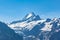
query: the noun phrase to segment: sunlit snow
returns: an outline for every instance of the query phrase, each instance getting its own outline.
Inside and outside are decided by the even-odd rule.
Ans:
[[[28,18],[32,16],[32,13],[31,13],[25,18]]]
[[[39,30],[47,31],[51,31],[52,29],[51,30],[52,26],[51,24],[50,26],[50,22],[46,22],[48,23],[45,23],[45,27],[44,27],[41,29]]]
[[[13,24],[8,25],[13,29],[15,29],[15,27],[18,27],[23,28],[24,27],[30,30],[36,25],[39,23],[42,23],[46,20],[40,20],[36,21],[32,21],[28,23],[26,22],[24,22]]]

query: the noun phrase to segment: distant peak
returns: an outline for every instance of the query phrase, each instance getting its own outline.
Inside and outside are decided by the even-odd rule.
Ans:
[[[53,18],[54,22],[55,21],[59,18],[54,17],[56,18]]]
[[[27,19],[31,17],[35,16],[34,12],[31,12],[27,14],[23,19]]]
[[[32,13],[28,14],[26,18],[30,18],[32,15]]]
[[[26,18],[30,18],[31,16],[35,16],[35,15],[32,11],[31,13],[27,14]]]

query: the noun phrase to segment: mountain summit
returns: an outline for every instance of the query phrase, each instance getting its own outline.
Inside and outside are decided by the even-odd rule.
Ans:
[[[57,38],[55,39],[58,40],[59,39],[60,40],[59,38],[60,37],[59,33],[60,33],[60,18],[54,18],[52,19],[48,18],[45,20],[40,18],[39,15],[35,15],[33,12],[28,14],[21,20],[12,22],[12,23],[8,25],[10,28],[14,30],[17,34],[22,35],[23,35],[23,39],[26,40],[53,40],[54,37],[54,40],[55,40],[54,36],[56,37],[57,36]],[[55,36],[54,34],[56,33],[56,34]],[[57,34],[59,35],[58,37]]]
[[[31,13],[27,14],[23,19],[26,19],[36,16],[32,11]]]
[[[21,20],[25,20],[26,22],[26,20],[31,21],[39,20],[42,19],[38,16],[40,15],[36,15],[32,12],[28,14]]]
[[[36,15],[32,12],[28,14],[21,20],[15,21],[14,20],[11,24],[22,22],[25,21],[29,22],[39,20],[40,20],[42,19],[38,16],[40,15]]]

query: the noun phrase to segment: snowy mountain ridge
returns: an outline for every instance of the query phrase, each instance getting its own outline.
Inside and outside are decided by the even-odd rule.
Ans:
[[[39,17],[39,15],[35,15],[32,11],[32,13],[28,14],[21,20],[12,22],[12,23],[8,25],[11,29],[12,29],[17,33],[20,35],[22,34],[24,36],[23,39],[26,40],[28,40],[30,37],[30,39],[39,40],[49,40],[53,38],[49,38],[53,35],[55,34],[53,33],[58,33],[60,30],[60,18],[56,18],[52,19],[48,18],[45,20]],[[32,38],[31,39],[31,37],[32,37]],[[40,37],[41,37],[41,38],[40,39]],[[47,38],[46,39],[46,37],[47,37]],[[28,39],[26,39],[26,38],[27,38]],[[54,38],[54,40],[55,40],[55,39]]]
[[[38,25],[38,23],[42,23],[45,22],[45,26],[45,27],[40,30],[49,31],[51,31],[52,25],[49,24],[54,21],[57,21],[57,18],[54,18],[53,21],[52,20],[48,19],[47,20],[41,19],[40,18],[40,17],[37,19],[35,14],[33,12],[31,13],[26,15],[23,20],[26,19],[28,20],[26,20],[21,22],[9,24],[8,26],[12,28],[13,30],[15,27],[26,28],[30,30],[36,25]],[[52,22],[46,22],[46,21],[50,21],[49,20]],[[36,20],[34,20],[35,17]],[[60,25],[59,22],[58,25]],[[38,19],[39,19],[39,20],[38,21]]]
[[[38,19],[37,16],[33,13],[29,13],[31,14],[27,14],[24,18],[24,19],[22,20],[27,19],[27,20],[21,22],[9,24],[8,26],[12,28],[13,30],[15,27],[26,28],[30,30],[36,25],[38,25],[38,23],[42,23],[46,21],[47,20],[40,19],[40,16]]]

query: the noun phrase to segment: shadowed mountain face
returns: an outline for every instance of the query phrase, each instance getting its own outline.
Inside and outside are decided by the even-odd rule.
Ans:
[[[20,36],[17,34],[4,23],[0,22],[0,40],[22,40],[23,39],[22,36]]]
[[[60,40],[60,31],[55,33],[50,37],[50,40]]]

